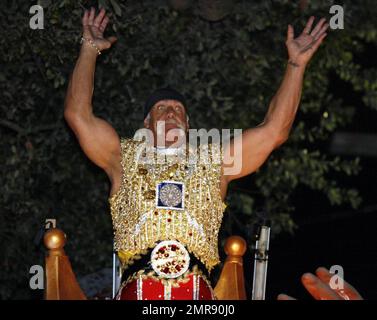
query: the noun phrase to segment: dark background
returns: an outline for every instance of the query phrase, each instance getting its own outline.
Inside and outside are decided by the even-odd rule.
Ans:
[[[231,235],[240,235],[246,239],[249,246],[245,259],[246,284],[249,295],[252,275],[252,228],[260,211],[267,212],[272,221],[267,299],[275,299],[278,293],[283,292],[301,299],[311,299],[299,282],[303,272],[313,272],[319,266],[342,265],[346,279],[367,299],[376,299],[377,243],[375,234],[377,214],[376,206],[377,118],[377,3],[373,0],[340,2],[328,0],[214,1],[215,6],[206,1],[169,1],[161,0],[129,1],[111,0],[5,1],[0,4],[3,17],[0,21],[0,29],[6,35],[0,38],[0,168],[1,172],[0,213],[0,299],[41,299],[42,292],[29,290],[30,266],[37,264],[43,265],[45,252],[40,240],[46,219],[54,218],[68,236],[66,250],[80,281],[91,275],[107,274],[112,265],[112,230],[107,199],[110,186],[106,175],[86,158],[63,118],[64,99],[69,77],[78,55],[83,8],[105,6],[112,17],[106,34],[116,34],[118,42],[98,59],[93,104],[94,112],[114,126],[120,136],[131,136],[142,124],[142,106],[148,94],[157,87],[173,86],[187,96],[192,128],[247,128],[256,126],[261,122],[284,74],[287,56],[284,44],[288,22],[293,24],[297,36],[311,15],[329,17],[329,7],[334,4],[343,5],[345,12],[345,30],[332,30],[307,68],[300,107],[289,140],[272,154],[264,165],[255,173],[231,184],[219,242],[221,254],[225,239]],[[37,3],[45,7],[45,30],[29,29],[30,6]],[[104,291],[111,279],[104,275],[99,285]],[[177,7],[173,4],[186,3],[187,7]],[[215,279],[221,266],[213,273]]]
[[[314,192],[306,188],[301,188],[291,196],[295,207],[292,217],[297,224],[298,228],[293,235],[285,233],[277,236],[270,241],[270,248],[266,294],[266,299],[276,299],[278,294],[284,293],[300,299],[310,300],[312,298],[300,283],[301,276],[306,272],[314,273],[317,267],[323,266],[329,269],[336,264],[343,267],[345,279],[358,290],[365,299],[377,300],[377,243],[375,229],[377,222],[377,210],[375,181],[377,177],[377,160],[375,156],[362,156],[361,161],[362,170],[357,177],[348,178],[344,177],[340,178],[344,184],[356,187],[360,192],[364,200],[363,206],[358,210],[351,210],[347,206],[335,208],[329,205],[327,199],[319,192]],[[359,95],[355,94],[345,83],[334,78],[332,88],[333,92],[358,106],[358,111],[351,123],[341,130],[345,132],[374,134],[377,143],[376,131],[377,115],[375,111],[364,108]],[[251,297],[253,268],[254,263],[251,249],[245,254],[245,270],[247,294]],[[371,58],[377,54],[377,46],[370,46],[364,56],[359,57],[362,63],[371,67],[376,67],[377,60]],[[321,146],[331,154],[331,141]],[[244,180],[245,185],[252,183],[252,176]],[[244,231],[240,230],[241,235]]]

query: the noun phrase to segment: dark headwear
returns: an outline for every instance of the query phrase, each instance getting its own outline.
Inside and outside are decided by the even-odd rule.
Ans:
[[[145,104],[144,109],[144,119],[146,118],[149,113],[151,109],[158,101],[165,100],[176,100],[182,103],[182,104],[186,109],[186,104],[184,96],[177,91],[171,88],[161,88],[156,90],[148,97],[148,98]]]

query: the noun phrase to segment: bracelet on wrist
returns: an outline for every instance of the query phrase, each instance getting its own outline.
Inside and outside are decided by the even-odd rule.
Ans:
[[[86,39],[88,38],[81,37],[81,41],[80,42],[81,44],[85,41],[89,43],[97,52],[98,55],[101,55],[101,52],[97,46],[91,39]]]

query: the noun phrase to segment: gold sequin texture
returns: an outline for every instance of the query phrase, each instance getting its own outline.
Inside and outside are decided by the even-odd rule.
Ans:
[[[150,163],[140,160],[146,147],[143,142],[139,142],[128,138],[121,138],[121,148],[122,156],[121,163],[123,172],[120,189],[113,195],[109,199],[114,232],[114,249],[117,251],[124,268],[149,248],[153,248],[159,240],[176,240],[180,242],[197,258],[204,264],[209,271],[219,263],[218,244],[218,234],[226,205],[222,201],[220,193],[221,161],[221,147],[214,148],[209,145],[202,145],[195,150],[190,149],[187,154],[194,155],[195,162],[189,155],[178,160],[175,155],[172,163],[167,155],[165,161],[157,161]],[[172,180],[184,183],[184,210],[176,210],[156,208],[155,191],[157,184],[167,180]]]

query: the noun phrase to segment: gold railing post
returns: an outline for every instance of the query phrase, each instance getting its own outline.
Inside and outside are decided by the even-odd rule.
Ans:
[[[63,231],[54,228],[47,231],[44,236],[44,244],[49,251],[45,259],[45,285],[45,300],[87,300],[77,281],[72,269],[69,259],[66,255],[63,248],[66,243],[66,236]]]
[[[244,280],[243,257],[246,251],[247,246],[245,241],[242,237],[236,236],[230,236],[226,241],[224,248],[227,257],[222,270],[221,274],[214,290],[216,295],[217,299],[222,300],[246,300],[246,293]]]

